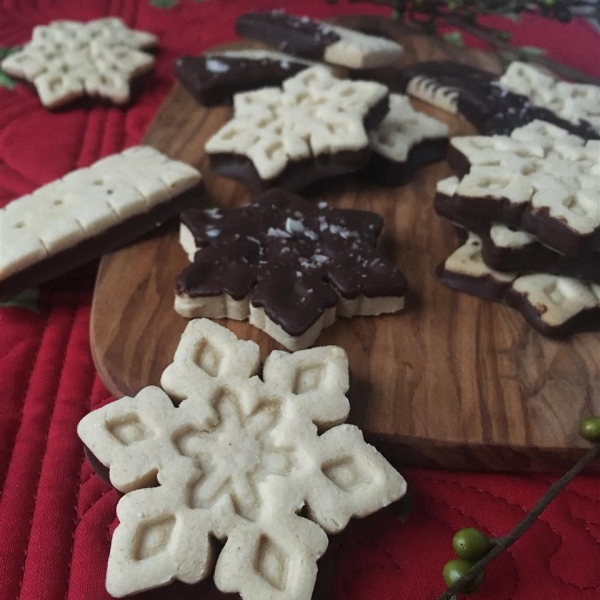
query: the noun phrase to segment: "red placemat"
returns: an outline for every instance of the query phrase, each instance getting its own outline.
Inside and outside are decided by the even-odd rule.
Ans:
[[[28,307],[0,307],[0,600],[99,600],[109,598],[104,589],[105,568],[118,497],[88,467],[75,432],[77,421],[89,411],[112,399],[95,374],[89,348],[89,312],[95,265],[90,265],[41,288],[40,295],[27,298]],[[55,19],[88,19],[111,15],[121,16],[130,27],[155,32],[161,40],[155,73],[136,102],[128,108],[80,106],[55,113],[46,112],[28,86],[0,87],[0,205],[72,170],[139,141],[173,80],[171,65],[177,55],[195,52],[233,38],[234,17],[245,11],[281,6],[299,12],[299,2],[262,0],[210,0],[206,2],[155,0],[5,0],[0,5],[0,46],[7,47],[28,41],[33,26]],[[333,600],[432,600],[442,591],[441,568],[451,555],[452,534],[463,526],[477,526],[494,536],[506,533],[553,481],[553,477],[455,473],[409,469],[404,472],[415,492],[415,511],[404,524],[388,510],[364,522],[356,521],[336,541]],[[488,569],[488,581],[476,597],[489,600],[590,600],[600,598],[600,477],[580,477],[562,494],[527,535]],[[547,47],[551,56],[590,73],[600,74],[597,36],[586,23],[577,22],[564,26],[528,17],[519,24],[510,23],[516,42]],[[330,6],[323,0],[303,2],[300,10],[317,17],[345,12],[387,14],[364,5]]]

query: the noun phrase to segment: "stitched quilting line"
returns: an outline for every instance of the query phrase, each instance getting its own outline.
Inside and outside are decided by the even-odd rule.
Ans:
[[[348,577],[354,575],[366,572],[369,573],[378,569],[382,571],[389,569],[402,573],[402,569],[396,565],[385,566],[360,567],[351,570],[348,574],[348,576],[342,585],[342,589],[344,593],[346,598],[354,599],[354,595],[351,596],[348,588],[351,582],[347,581]]]
[[[492,535],[488,528],[484,526],[484,524],[476,518],[467,514],[460,509],[442,500],[429,498],[431,499],[429,500],[457,511],[460,514],[471,520],[487,535]],[[510,560],[515,577],[513,588],[510,592],[509,598],[512,599],[515,593],[518,590],[520,581],[520,575],[517,567],[517,563],[512,550],[509,547],[505,552]],[[454,534],[455,530],[450,524],[431,512],[421,507],[422,512],[442,524],[449,527]]]
[[[557,537],[560,542],[555,550],[550,554],[545,556],[548,567],[548,572],[558,579],[563,585],[574,588],[580,591],[586,591],[592,589],[598,589],[597,583],[592,586],[587,586],[583,587],[566,580],[558,573],[553,570],[552,565],[552,559],[558,552],[561,546],[565,546],[565,540],[561,533],[555,529],[553,525],[546,519],[541,516],[537,519],[546,525],[553,534]],[[529,509],[512,502],[505,498],[474,486],[466,485],[460,482],[445,480],[441,480],[430,477],[424,477],[421,479],[437,483],[448,484],[460,487],[462,489],[475,490],[481,494],[490,496],[505,503],[510,506],[520,509],[523,513],[527,513]],[[592,535],[593,541],[600,546],[600,543]],[[589,536],[591,533],[582,528]],[[444,503],[436,499],[437,502]]]
[[[19,600],[24,579],[26,563],[33,521],[37,499],[37,495],[39,491],[39,481],[44,462],[44,456],[52,423],[56,408],[56,401],[53,407],[51,418],[50,417],[44,441],[44,451],[37,476],[37,480],[38,484],[35,489],[32,506],[32,509],[27,538],[24,545],[25,550],[23,555],[20,579],[16,597],[16,600]],[[56,400],[56,395],[63,373],[67,354],[66,349],[69,345],[73,336],[74,326],[79,308],[72,311],[72,317],[69,326],[69,333],[64,353],[62,365],[56,380],[56,388],[51,396]]]
[[[22,425],[25,403],[30,391],[32,379],[42,346],[47,332],[49,317],[46,317],[43,328],[40,336],[40,340],[33,359],[31,369],[25,386],[26,390],[22,400],[17,424],[14,430],[14,434],[7,461],[3,479],[0,485],[0,503],[1,505],[4,488],[15,448],[17,437]]]
[[[82,483],[81,476],[76,478],[74,489],[73,520],[73,524],[71,536],[71,540],[69,557],[67,563],[67,572],[65,594],[64,598],[67,600],[70,587],[70,579],[72,566],[75,534],[79,520],[78,517],[78,505],[80,492]],[[88,388],[88,408],[91,401],[91,397],[96,377],[95,369],[93,363],[89,365],[90,369],[90,376]],[[85,461],[85,454],[81,449],[81,458],[78,472],[80,475]]]

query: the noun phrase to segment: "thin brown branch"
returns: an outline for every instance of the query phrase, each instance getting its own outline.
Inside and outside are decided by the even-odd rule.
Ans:
[[[553,501],[566,485],[590,463],[600,456],[600,443],[597,443],[562,477],[553,484],[518,525],[506,536],[494,539],[494,548],[483,558],[474,564],[470,570],[436,600],[450,600],[454,595],[459,593],[484,570],[484,568],[519,539],[535,522],[548,505]]]

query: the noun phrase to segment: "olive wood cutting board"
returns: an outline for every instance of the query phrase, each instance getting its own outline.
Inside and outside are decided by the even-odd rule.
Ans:
[[[420,170],[410,184],[390,189],[354,176],[314,184],[305,195],[341,207],[372,210],[383,216],[385,224],[380,244],[385,254],[394,260],[408,278],[410,290],[405,311],[388,316],[341,319],[321,334],[316,345],[338,344],[348,352],[351,372],[351,420],[363,428],[366,437],[396,463],[454,468],[528,471],[562,469],[584,453],[585,444],[577,434],[578,422],[587,415],[600,412],[600,334],[581,334],[566,341],[552,341],[536,333],[513,309],[452,291],[436,281],[435,269],[459,244],[452,227],[434,214],[432,203],[436,182],[452,173],[444,161]],[[145,386],[159,383],[161,373],[170,362],[187,321],[173,310],[175,279],[188,260],[178,243],[178,223],[172,222],[146,237],[101,259],[93,303],[91,326],[92,351],[98,372],[110,391],[118,396],[134,395]],[[203,144],[232,115],[229,107],[203,108],[180,84],[175,84],[144,138],[145,143],[201,169],[208,192],[198,200],[201,206],[236,207],[250,200],[243,186],[211,174]],[[402,66],[425,60],[449,58],[499,72],[501,63],[491,54],[452,46],[437,38],[420,34],[382,18],[348,17],[337,20],[346,25],[400,40],[406,50]],[[241,338],[258,341],[263,359],[280,345],[247,322],[221,321]],[[414,106],[448,123],[452,134],[473,134],[472,128],[463,120],[416,101]],[[256,42],[238,42],[227,47],[260,47]]]

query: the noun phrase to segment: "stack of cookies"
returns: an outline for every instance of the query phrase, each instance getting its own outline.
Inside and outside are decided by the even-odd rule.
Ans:
[[[452,288],[486,299],[504,302],[520,311],[531,325],[546,336],[560,337],[579,331],[600,329],[600,260],[599,141],[583,139],[545,121],[534,121],[506,135],[457,137],[451,140],[448,160],[456,175],[438,182],[435,208],[438,214],[463,229],[465,241],[438,269],[439,278]]]
[[[178,78],[200,103],[208,106],[233,103],[234,117],[205,144],[211,167],[217,174],[238,180],[253,193],[275,188],[297,191],[320,179],[363,170],[372,182],[395,186],[408,180],[417,168],[443,158],[447,145],[448,128],[445,124],[413,109],[407,97],[399,94],[391,94],[387,86],[360,76],[375,67],[388,68],[397,64],[402,54],[402,47],[396,42],[278,11],[243,15],[238,19],[237,30],[240,35],[275,46],[277,50],[254,50],[226,51],[199,57],[189,56],[180,58],[174,66]],[[343,79],[351,68],[355,76],[351,79]]]

